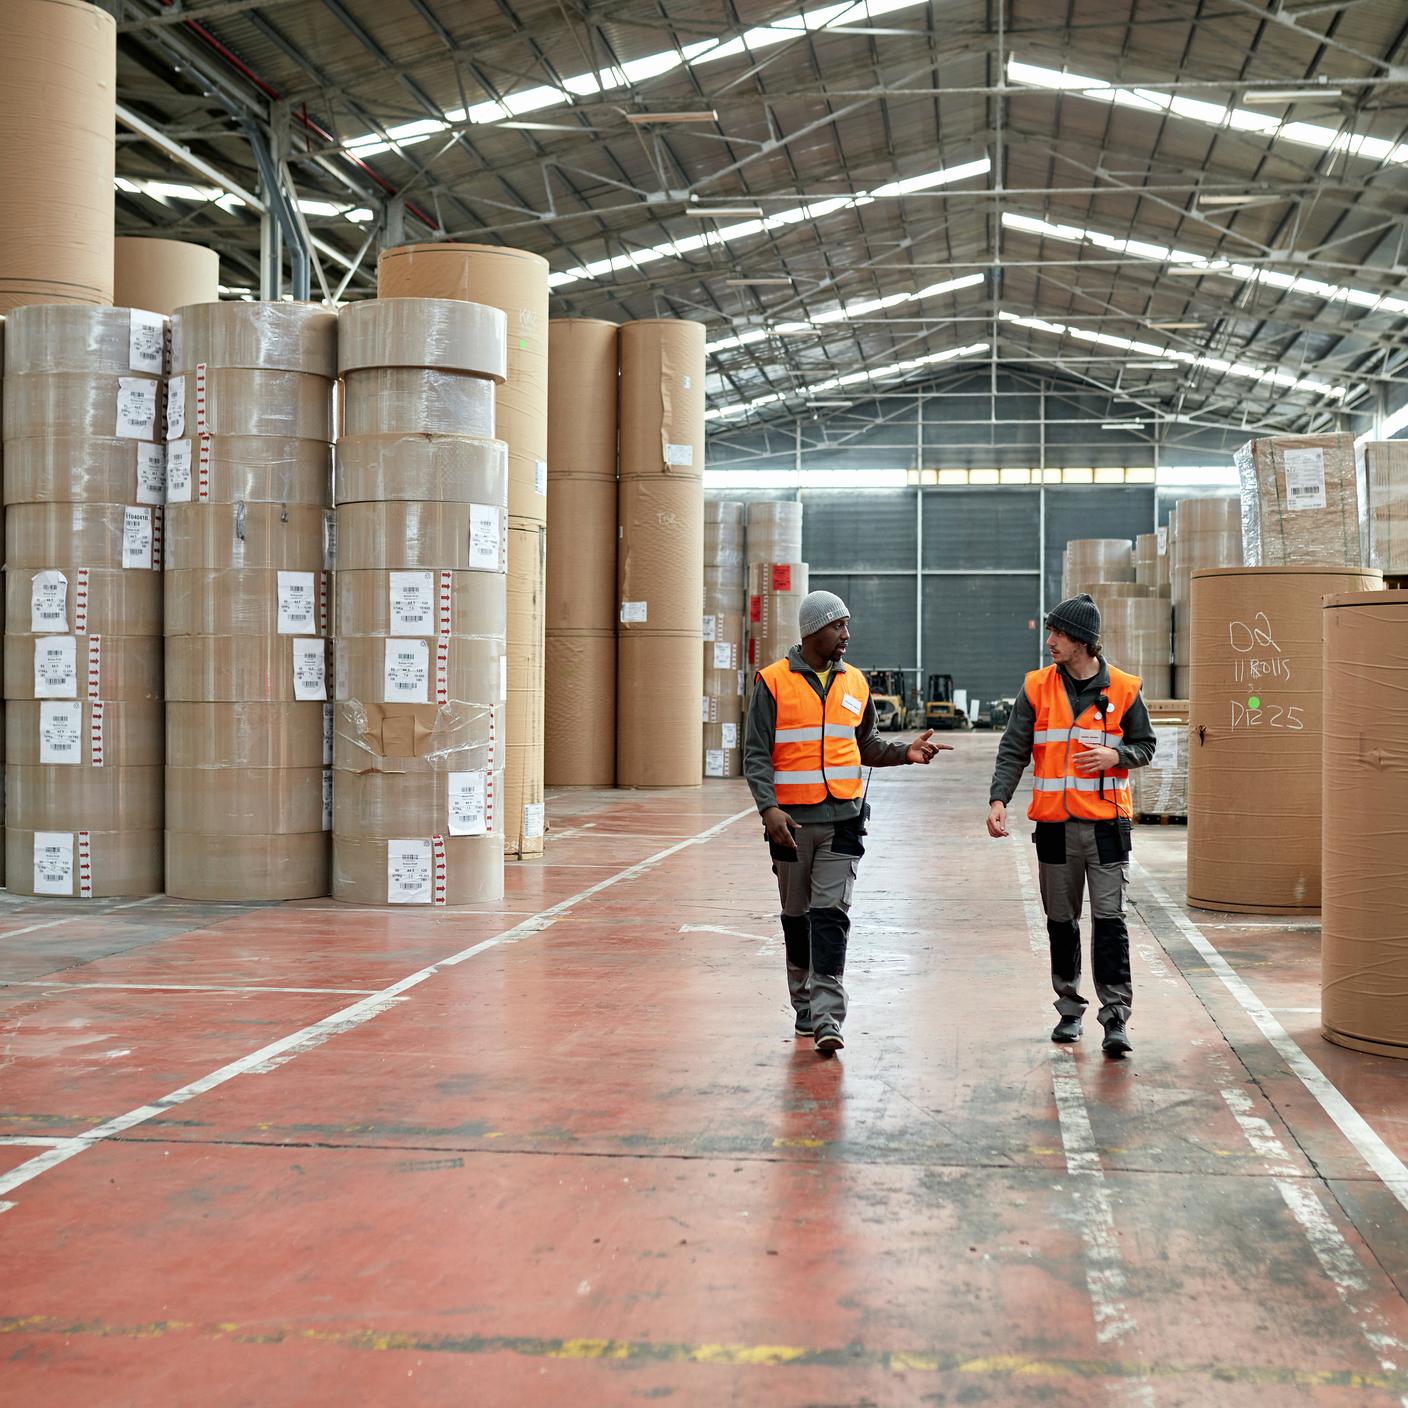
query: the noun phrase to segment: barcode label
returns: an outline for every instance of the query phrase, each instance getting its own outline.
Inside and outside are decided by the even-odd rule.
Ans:
[[[318,598],[313,572],[281,571],[277,572],[277,631],[281,634],[306,634],[317,630],[316,618]]]
[[[153,566],[153,535],[152,512],[149,508],[129,507],[124,508],[123,541],[123,567],[129,569],[142,569],[151,570]]]
[[[298,638],[292,640],[294,684],[294,696],[296,700],[325,700],[327,696],[326,683],[326,648],[323,639]]]
[[[483,835],[486,831],[486,774],[482,770],[447,774],[448,796],[449,834],[453,836],[466,836]]]
[[[133,308],[130,312],[129,365],[131,370],[159,375],[165,371],[166,320],[164,316]]]
[[[1291,510],[1324,509],[1327,505],[1323,449],[1317,448],[1286,449],[1284,456],[1288,506]]]
[[[432,900],[432,845],[429,840],[413,839],[393,839],[387,841],[387,903],[413,903],[430,904]]]
[[[34,889],[37,894],[69,896],[73,894],[73,833],[36,832],[34,837],[33,870]]]
[[[385,645],[383,702],[427,703],[429,679],[429,648],[426,640],[386,640]]]
[[[73,636],[54,636],[36,639],[34,661],[34,693],[36,698],[77,698],[76,642]]]
[[[36,634],[58,631],[66,631],[68,627],[67,608],[67,579],[63,572],[56,569],[37,572],[31,580],[31,631]]]
[[[163,505],[166,500],[166,455],[164,446],[159,443],[144,443],[137,446],[137,475],[136,496],[138,504]]]
[[[168,441],[179,439],[185,435],[185,375],[171,377],[168,381],[165,432],[165,437]]]
[[[80,761],[83,726],[83,706],[81,701],[41,702],[40,719],[40,763],[77,765]]]
[[[166,493],[168,502],[190,502],[192,498],[192,441],[187,438],[170,441],[167,452],[166,465]]]
[[[157,439],[157,419],[159,383],[145,378],[124,378],[118,380],[116,423],[114,433],[117,437],[151,441]]]
[[[470,569],[493,572],[503,571],[506,565],[504,560],[506,547],[504,539],[502,510],[497,507],[471,503],[470,508],[469,553]]]
[[[435,606],[434,576],[432,572],[394,571],[389,574],[389,598],[390,632],[392,636],[423,636],[435,633],[433,625]]]

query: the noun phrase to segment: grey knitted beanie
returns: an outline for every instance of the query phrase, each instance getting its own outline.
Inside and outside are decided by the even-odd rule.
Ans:
[[[1092,647],[1100,641],[1101,619],[1099,610],[1091,595],[1081,594],[1059,603],[1048,615],[1045,623],[1048,628],[1057,630]]]
[[[849,609],[840,597],[828,591],[817,590],[809,593],[804,599],[799,610],[799,628],[801,637],[805,638],[835,621],[850,617]]]

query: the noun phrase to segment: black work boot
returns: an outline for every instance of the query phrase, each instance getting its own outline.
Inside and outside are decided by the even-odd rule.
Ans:
[[[1080,1039],[1082,1032],[1082,1019],[1078,1016],[1066,1016],[1062,1015],[1051,1033],[1051,1041],[1058,1043],[1074,1043]]]
[[[1105,1024],[1105,1033],[1102,1049],[1108,1056],[1121,1058],[1133,1050],[1132,1044],[1128,1038],[1124,1022],[1118,1018],[1113,1018]]]

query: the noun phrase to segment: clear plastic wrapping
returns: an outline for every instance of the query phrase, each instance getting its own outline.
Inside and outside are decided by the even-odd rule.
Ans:
[[[337,572],[335,634],[345,636],[436,636],[479,637],[495,642],[503,655],[507,628],[506,584],[502,577],[479,572],[418,570],[402,571],[363,569]]]
[[[65,437],[117,438],[156,442],[162,438],[162,385],[161,378],[134,373],[124,374],[77,372],[21,373],[5,376],[3,391],[4,429],[6,440]]]
[[[1135,582],[1150,588],[1153,594],[1168,597],[1171,591],[1170,562],[1166,533],[1139,534],[1135,540],[1134,558],[1135,566]]]
[[[265,836],[168,830],[165,839],[165,890],[172,897],[215,902],[307,899],[330,893],[331,847],[330,833],[320,829],[313,832]]]
[[[276,370],[305,373],[331,380],[337,376],[338,315],[317,305],[287,302],[246,302],[241,300],[188,305],[177,309],[171,319],[171,367],[173,374],[192,373],[202,362],[209,367]]]
[[[1132,804],[1137,817],[1180,819],[1187,817],[1188,726],[1186,719],[1152,718],[1157,744],[1155,756],[1150,765],[1131,772]]]
[[[454,833],[452,824],[469,828],[468,835],[503,835],[501,808],[502,772],[490,773],[470,765],[469,758],[458,758],[452,768],[423,775],[381,771],[340,773],[334,792],[334,826],[340,837],[376,838]]]
[[[474,502],[508,507],[508,450],[504,441],[463,435],[392,433],[343,437],[337,445],[337,503],[404,501]]]
[[[741,728],[735,722],[723,723],[705,723],[703,727],[703,770],[705,778],[736,778],[742,776],[741,749]]]
[[[800,639],[798,620],[801,604],[809,589],[808,564],[797,562],[750,563],[748,589],[748,649],[747,670],[750,675],[775,660],[784,657]]]
[[[1241,525],[1244,563],[1248,566],[1318,565],[1358,567],[1362,565],[1355,452],[1351,434],[1275,437],[1248,442],[1234,453],[1241,485]]]
[[[5,757],[8,762],[32,766],[49,765],[67,768],[98,767],[159,767],[164,763],[165,737],[164,709],[160,701],[108,699],[97,701],[85,699],[61,701],[18,699],[7,700],[5,712]],[[65,717],[54,718],[55,706]]]
[[[161,573],[87,567],[67,560],[44,567],[29,567],[11,561],[4,574],[6,601],[5,630],[8,634],[54,634],[77,633],[105,636],[161,637],[163,626],[163,582]]]
[[[480,836],[430,835],[409,838],[399,834],[395,840],[337,835],[333,838],[332,893],[339,902],[378,907],[390,904],[451,906],[495,902],[503,898],[504,838],[494,834]]]
[[[354,699],[336,702],[333,715],[333,763],[338,779],[350,774],[389,773],[424,776],[451,771],[492,771],[503,767],[504,751],[501,742],[504,720],[502,707],[458,702],[438,705],[380,704]]]
[[[168,381],[165,438],[170,441],[207,436],[266,436],[298,440],[332,441],[332,382],[323,377],[297,371],[209,368],[172,376]]]
[[[211,504],[169,504],[166,514],[165,560],[168,571],[226,568],[262,568],[320,572],[327,564],[330,511],[310,506],[257,503]]]
[[[756,564],[798,562],[802,561],[802,539],[803,505],[796,500],[760,500],[748,503],[746,511],[746,550],[747,564],[750,568]]]
[[[1171,694],[1171,603],[1168,597],[1123,595],[1096,598],[1102,617],[1102,635],[1105,657],[1113,666],[1141,677],[1145,699],[1166,699]]]
[[[68,304],[33,304],[13,309],[7,314],[4,362],[6,375],[65,372],[162,377],[166,369],[167,319],[159,314],[132,309]]]
[[[741,502],[705,499],[704,518],[705,565],[719,569],[732,569],[741,580],[746,572],[746,536],[744,506]]]
[[[325,818],[324,768],[222,768],[181,767],[168,764],[166,771],[166,827],[173,832],[191,831],[210,826],[212,818],[219,817],[221,828],[233,835],[265,835],[309,833],[322,829]]]
[[[375,368],[348,372],[344,380],[343,429],[347,437],[403,432],[495,438],[495,384],[486,379],[461,373],[407,368]]]
[[[163,815],[163,766],[106,766],[101,768],[54,765],[30,765],[6,763],[6,824],[33,831],[70,830],[144,831],[161,827]]]
[[[338,346],[339,369],[342,373],[369,368],[412,367],[461,372],[502,382],[507,376],[507,319],[502,309],[464,300],[424,298],[392,298],[363,301],[349,306],[340,315]]]
[[[247,436],[236,435],[198,436],[192,434],[171,440],[166,447],[167,503],[172,504],[195,502],[225,504],[239,502],[328,506],[331,501],[333,458],[332,445],[325,439],[294,439],[269,435]]]
[[[434,704],[465,702],[491,708],[502,702],[506,659],[502,642],[499,638],[442,636],[438,638],[340,636],[334,641],[335,697],[339,702]]]
[[[172,768],[205,768],[217,771],[237,769],[313,769],[331,765],[331,702],[277,702],[247,701],[216,703],[171,701],[166,707],[166,763]]]
[[[1361,543],[1366,564],[1392,575],[1408,574],[1408,441],[1367,442],[1355,448],[1361,520]]]
[[[5,514],[6,568],[42,568],[54,563],[73,563],[95,568],[161,571],[163,510],[158,506],[93,503],[27,504],[14,506]]]
[[[1078,539],[1067,542],[1063,563],[1062,594],[1065,599],[1092,590],[1094,584],[1135,581],[1133,546],[1128,539]]]
[[[4,449],[4,503],[9,504],[76,502],[159,505],[166,501],[166,448],[159,443],[112,437],[57,436],[49,438],[7,440]]]
[[[53,832],[60,828],[39,828],[45,832],[47,856],[36,857],[36,830],[17,825],[11,818],[4,831],[6,863],[6,889],[14,894],[33,895],[41,893],[79,898],[112,898],[156,894],[163,891],[163,836],[159,819],[155,826],[139,830],[106,830],[84,823],[81,838],[77,828],[62,829],[63,859],[56,864],[53,855]]]
[[[78,635],[41,635],[14,633],[6,635],[4,654],[4,699],[43,699],[160,700],[163,696],[164,641],[160,636]],[[41,673],[36,669],[36,654],[48,662]]]
[[[342,504],[337,511],[337,560],[341,566],[400,570],[405,569],[471,571],[501,576],[507,571],[508,531],[506,510],[494,504],[394,501],[382,503],[363,502]]]
[[[165,628],[166,636],[203,635],[327,636],[330,617],[329,574],[322,571],[295,571],[261,568],[216,568],[166,571],[165,576],[166,599]]]
[[[312,702],[327,697],[327,642],[321,638],[296,636],[171,636],[166,642],[166,686],[168,699],[184,702]]]

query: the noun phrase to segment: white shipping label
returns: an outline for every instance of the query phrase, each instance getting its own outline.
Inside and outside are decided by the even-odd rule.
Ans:
[[[66,631],[68,627],[67,608],[67,579],[63,572],[55,569],[37,572],[33,577],[31,587],[31,631],[37,635],[54,631]]]
[[[318,592],[314,573],[279,570],[277,576],[278,610],[277,632],[281,634],[308,634],[317,630]]]
[[[429,647],[426,640],[389,640],[385,641],[383,702],[428,703]]]
[[[150,570],[153,564],[152,514],[150,508],[130,507],[124,508],[123,556],[123,567],[134,569],[144,568]]]
[[[1166,554],[1168,549],[1167,545],[1168,531],[1167,525],[1157,528],[1157,548],[1160,555]]]
[[[118,437],[152,441],[157,438],[157,418],[159,383],[145,378],[119,378],[118,385],[116,424],[114,434]]]
[[[1288,508],[1292,510],[1323,509],[1327,504],[1323,449],[1319,448],[1286,449],[1284,456]]]
[[[325,700],[327,696],[326,675],[326,647],[323,639],[296,638],[291,641],[293,656],[294,694],[295,700]]]
[[[138,503],[155,505],[164,504],[166,500],[166,454],[164,446],[159,443],[142,443],[137,448],[137,478],[136,495]]]
[[[647,603],[643,601],[622,601],[620,609],[620,619],[622,623],[645,623],[647,619]]]
[[[34,836],[34,887],[36,894],[60,895],[67,896],[74,894],[73,875],[74,838],[72,833],[36,832]]]
[[[330,766],[333,761],[333,742],[334,738],[333,723],[333,706],[331,701],[326,701],[323,707],[323,762],[325,766]]]
[[[333,821],[333,774],[331,768],[325,768],[322,775],[322,792],[323,798],[322,821],[322,830],[331,832]]]
[[[735,749],[738,745],[738,725],[734,723],[722,723],[721,728],[721,741],[725,749]]]
[[[83,726],[83,705],[81,701],[65,702],[42,702],[40,717],[40,760],[41,764],[78,765],[82,760]]]
[[[167,398],[165,432],[165,437],[168,441],[179,439],[185,435],[185,375],[170,377],[167,386]]]
[[[713,615],[706,615],[702,618],[703,628],[703,639],[705,643],[715,642],[717,634],[717,617]]]
[[[1079,729],[1076,734],[1077,742],[1087,746],[1100,746],[1104,744],[1105,735],[1102,730],[1092,729]]]
[[[166,480],[166,497],[168,502],[191,502],[193,497],[192,442],[189,438],[170,441],[167,451],[165,470]]]
[[[701,697],[701,722],[706,723],[710,721],[710,697],[706,695]]]
[[[742,697],[745,692],[745,680],[746,672],[742,670],[737,671],[737,694]]]
[[[389,629],[392,636],[426,636],[435,633],[435,592],[434,573],[426,571],[394,571],[389,574]]]
[[[77,698],[76,643],[74,636],[53,636],[35,639],[34,672],[34,694],[36,698]]]
[[[681,379],[682,381],[682,389],[689,392],[692,388],[692,377],[687,374],[683,374]]]
[[[843,693],[842,702],[842,707],[847,711],[857,716],[861,715],[863,708],[861,701],[854,696],[848,693]]]
[[[665,463],[670,466],[677,467],[692,467],[694,462],[694,444],[679,444],[667,443],[665,447]]]
[[[727,670],[735,667],[734,656],[733,652],[734,648],[732,642],[715,642],[713,649],[713,668]]]
[[[705,751],[705,776],[721,778],[725,776],[725,756],[723,750],[710,749]]]
[[[482,835],[486,833],[486,775],[483,770],[447,774],[448,792],[449,834],[456,836]]]
[[[503,566],[503,541],[502,510],[497,507],[471,503],[470,509],[469,552],[469,565],[471,569],[495,572],[500,571]]]
[[[546,496],[548,491],[548,467],[546,462],[540,460],[535,462],[535,475],[534,482],[536,495]]]
[[[161,315],[133,308],[130,312],[129,362],[130,370],[160,375],[165,372],[165,343],[166,319]]]
[[[393,904],[432,904],[432,883],[433,865],[432,844],[429,840],[415,839],[395,839],[387,841],[387,902]]]
[[[545,803],[536,803],[525,805],[524,809],[523,834],[525,838],[539,838],[543,836],[545,831]]]

